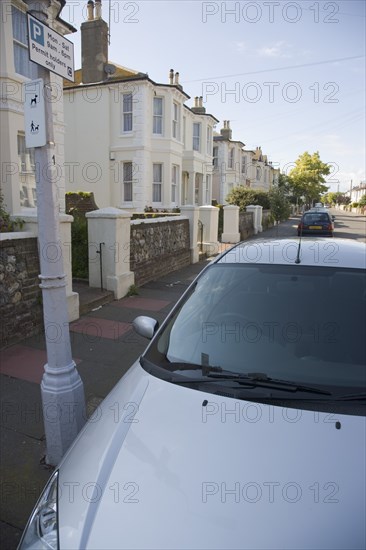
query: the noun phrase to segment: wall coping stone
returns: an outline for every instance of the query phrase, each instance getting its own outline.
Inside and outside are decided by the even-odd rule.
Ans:
[[[22,232],[21,232],[0,233],[0,241],[2,242],[20,239],[31,238],[37,238],[36,234],[31,231],[24,231]]]
[[[86,218],[108,218],[112,219],[123,218],[131,218],[132,214],[130,212],[120,209],[113,207],[106,207],[104,208],[88,212],[85,214]]]
[[[166,217],[155,218],[147,219],[141,219],[131,220],[131,225],[135,225],[153,223],[159,223],[175,221],[188,220],[190,219],[186,216],[168,216]]]
[[[16,214],[11,215],[11,219],[13,220],[17,218],[21,218],[24,222],[34,222],[38,223],[38,217],[37,210],[32,208],[33,212],[31,212]],[[58,219],[60,223],[71,222],[73,221],[73,217],[74,216],[63,213],[59,213],[58,215]]]

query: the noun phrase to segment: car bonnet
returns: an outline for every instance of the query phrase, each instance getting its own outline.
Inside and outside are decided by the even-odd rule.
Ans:
[[[136,364],[103,404],[98,415],[100,419],[88,426],[61,465],[59,478],[60,488],[59,520],[61,548],[127,549],[178,548],[362,548],[365,541],[365,418],[291,409],[237,400],[175,385],[150,375]]]

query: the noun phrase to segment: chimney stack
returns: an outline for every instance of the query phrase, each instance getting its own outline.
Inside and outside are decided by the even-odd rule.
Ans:
[[[230,140],[232,139],[232,131],[230,127],[230,121],[226,120],[224,120],[223,123],[223,127],[220,131],[221,136],[225,139]]]
[[[169,84],[172,85],[173,85],[174,75],[174,70],[172,69],[170,69],[169,76]]]
[[[200,97],[196,96],[194,100],[194,107],[192,107],[192,111],[197,114],[205,114],[206,112],[206,110],[204,106],[203,105],[203,98],[201,95]]]
[[[82,65],[82,80],[83,84],[100,82],[106,79],[107,75],[103,69],[108,62],[108,25],[102,18],[101,0],[95,0],[95,5],[93,0],[88,0],[87,7],[88,19],[81,26],[81,43]]]

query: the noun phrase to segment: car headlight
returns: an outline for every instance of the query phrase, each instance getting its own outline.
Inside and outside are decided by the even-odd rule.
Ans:
[[[58,472],[56,470],[48,482],[35,507],[25,529],[17,550],[56,550],[59,548],[58,533]]]

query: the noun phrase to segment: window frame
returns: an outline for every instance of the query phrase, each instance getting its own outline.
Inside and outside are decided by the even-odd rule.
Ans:
[[[233,146],[232,148],[230,148],[228,156],[228,168],[230,169],[234,169],[235,161],[235,150]]]
[[[133,161],[122,161],[123,194],[123,203],[129,203],[133,202]],[[127,165],[130,165],[130,174],[127,173]],[[125,176],[129,176],[130,175],[129,179]]]
[[[177,192],[179,188],[179,177],[180,169],[179,165],[173,164],[172,166],[171,197],[171,202],[174,203],[178,203],[178,192]]]
[[[180,105],[177,101],[173,101],[172,123],[172,137],[178,141],[180,141]]]
[[[201,123],[199,122],[193,122],[192,141],[192,147],[193,151],[200,152],[201,150]],[[199,129],[198,134],[199,135],[195,135],[195,128]]]
[[[212,163],[215,170],[216,169],[218,168],[218,146],[213,146],[213,154],[212,152],[213,159]]]
[[[121,93],[122,105],[122,134],[131,133],[133,130],[133,95],[131,92]],[[127,105],[125,105],[125,98],[130,97],[130,105],[126,102]],[[125,110],[125,106],[128,107],[130,106],[130,110]],[[126,130],[126,126],[128,127]]]
[[[210,204],[210,197],[211,179],[211,174],[206,174],[205,183],[205,198],[206,204]]]
[[[207,154],[210,155],[212,154],[212,130],[211,126],[207,126],[206,141],[206,146]]]
[[[164,132],[164,98],[160,96],[157,96],[153,98],[153,126],[152,131],[153,135],[158,136],[163,136]],[[161,108],[161,113],[156,114],[155,111],[155,106],[158,101],[160,102]],[[160,130],[162,131],[156,131],[158,125],[159,126],[160,121]]]
[[[163,163],[153,163],[152,178],[152,202],[157,204],[158,203],[162,203],[162,198],[163,176]],[[160,168],[160,180],[155,180],[155,169],[153,168],[157,167],[158,165]],[[158,200],[156,200],[157,198],[158,196]]]
[[[13,55],[14,67],[15,73],[32,80],[36,79],[38,76],[38,65],[33,62],[29,59],[29,55],[27,37],[28,32],[26,11],[24,12],[14,5],[11,5],[12,27]],[[16,20],[18,16],[19,20],[17,22]]]

